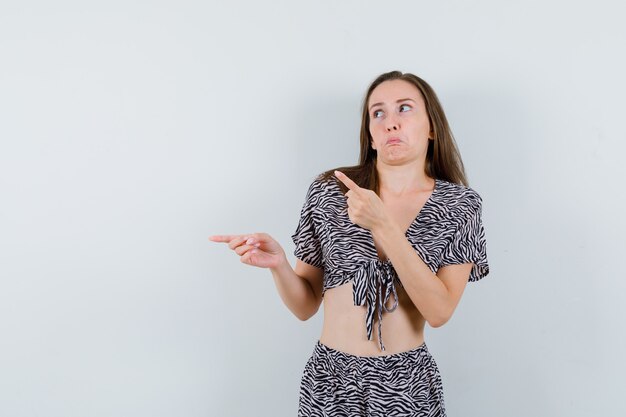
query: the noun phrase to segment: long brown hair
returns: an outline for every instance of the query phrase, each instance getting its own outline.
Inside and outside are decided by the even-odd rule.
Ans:
[[[333,171],[338,170],[344,173],[361,187],[373,190],[379,195],[379,180],[376,165],[377,151],[371,148],[372,137],[369,130],[370,118],[367,104],[373,90],[383,82],[393,80],[403,80],[411,83],[421,92],[429,118],[430,129],[433,133],[434,140],[429,140],[425,164],[425,173],[428,177],[441,179],[468,186],[463,163],[451,130],[442,107],[434,91],[429,84],[414,74],[397,71],[391,71],[380,75],[370,85],[363,100],[360,136],[360,156],[358,165],[340,167],[323,172],[317,177],[324,180],[336,180],[344,193],[348,191],[344,184],[336,179]]]

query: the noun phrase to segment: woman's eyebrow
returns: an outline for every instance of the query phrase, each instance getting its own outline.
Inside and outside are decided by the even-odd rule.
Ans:
[[[405,101],[411,101],[415,103],[415,100],[414,100],[410,98],[402,98],[404,99],[400,99],[396,100],[396,103],[399,103]],[[371,105],[369,109],[371,110],[374,106],[385,104],[381,102],[378,103],[375,103]]]

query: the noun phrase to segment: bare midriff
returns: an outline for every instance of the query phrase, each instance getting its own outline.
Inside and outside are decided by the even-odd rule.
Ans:
[[[384,341],[385,351],[380,350],[378,338],[378,319],[374,321],[372,336],[372,340],[368,340],[365,322],[366,307],[353,305],[352,283],[348,283],[325,291],[323,302],[324,308],[324,316],[322,332],[320,342],[329,347],[347,353],[360,356],[382,356],[411,350],[421,345],[424,341],[424,332],[425,320],[405,291],[400,285],[396,285],[398,297],[398,307],[392,312],[383,312],[382,337]],[[393,300],[389,300],[388,306],[392,306]]]

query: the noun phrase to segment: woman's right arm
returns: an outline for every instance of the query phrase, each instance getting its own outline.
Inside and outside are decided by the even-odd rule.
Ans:
[[[228,243],[229,248],[239,255],[242,263],[264,268],[269,268],[273,276],[279,294],[283,302],[292,313],[301,320],[307,320],[317,312],[322,300],[323,270],[297,259],[295,271],[290,265],[280,244],[269,235],[265,233],[254,233],[246,235],[218,235],[209,237],[210,241]]]
[[[284,303],[295,316],[304,321],[315,315],[319,308],[322,300],[323,269],[308,264],[297,259],[295,271],[285,258],[283,262],[277,267],[271,269],[275,284],[279,294]]]

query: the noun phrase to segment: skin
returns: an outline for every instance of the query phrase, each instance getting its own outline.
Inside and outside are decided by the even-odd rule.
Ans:
[[[371,190],[362,188],[341,172],[334,173],[350,190],[346,193],[349,220],[370,231],[380,259],[391,261],[404,287],[396,286],[398,293],[398,307],[393,313],[383,313],[382,335],[387,349],[383,353],[379,349],[376,330],[371,341],[367,340],[364,320],[365,306],[353,306],[351,282],[327,291],[324,296],[324,322],[320,341],[328,346],[349,353],[362,356],[388,355],[413,349],[424,341],[424,328],[426,321],[433,327],[440,327],[450,319],[459,302],[469,278],[472,264],[451,265],[440,268],[435,275],[417,254],[404,235],[406,231],[432,193],[435,181],[427,176],[424,170],[427,147],[432,135],[423,99],[418,89],[410,83],[402,80],[385,81],[373,91],[369,99],[371,146],[377,150],[377,168],[380,180],[380,196]],[[239,256],[242,263],[270,269],[283,302],[300,320],[307,320],[317,312],[322,302],[323,270],[296,259],[295,269],[291,267],[280,244],[265,232],[243,235],[210,236],[211,241],[224,243]],[[399,141],[388,142],[393,138]]]

